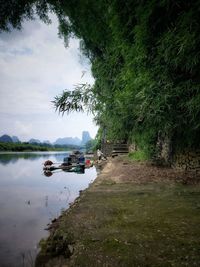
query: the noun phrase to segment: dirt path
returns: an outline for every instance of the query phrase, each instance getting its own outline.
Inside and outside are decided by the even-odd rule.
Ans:
[[[154,166],[149,163],[143,162],[145,163],[134,162],[125,157],[118,157],[108,161],[106,166],[101,173],[96,182],[100,182],[106,179],[111,180],[117,183],[132,183],[139,184],[152,183],[152,182],[156,183],[160,183],[179,182],[185,184],[198,184],[200,181],[200,176],[197,176],[196,174],[170,168],[166,168]]]
[[[114,267],[125,266],[200,266],[200,194],[199,177],[194,175],[166,168],[159,168],[143,163],[132,163],[128,159],[117,158],[109,160],[101,173],[89,188],[83,192],[68,211],[63,214],[52,226],[50,238],[43,245],[43,252],[38,259],[36,266],[60,266],[64,267],[69,266],[110,266]],[[47,264],[42,264],[48,260]]]

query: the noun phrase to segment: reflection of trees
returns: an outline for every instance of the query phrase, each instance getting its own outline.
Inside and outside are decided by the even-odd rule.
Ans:
[[[13,163],[13,164],[17,162],[19,159],[23,159],[32,161],[38,159],[38,157],[47,158],[51,155],[47,154],[38,154],[28,153],[16,154],[13,153],[9,154],[0,154],[0,164],[5,165],[10,164],[8,163]]]
[[[50,157],[51,156],[55,157],[55,162],[63,162],[64,157],[66,157],[68,153],[48,153],[44,153],[44,154],[40,152],[41,153],[30,153],[24,152],[26,153],[16,153],[0,154],[0,164],[5,165],[6,165],[10,163],[15,163],[20,159],[24,159],[26,160],[33,161],[39,158],[43,158],[46,159]]]
[[[18,158],[17,158],[10,154],[0,154],[0,163],[3,165],[7,165],[9,163],[13,163],[13,165],[16,161],[17,163]]]
[[[7,165],[9,163],[13,163],[14,164],[18,159],[14,157],[12,157],[12,156],[8,154],[2,155],[0,153],[0,163],[3,165]]]

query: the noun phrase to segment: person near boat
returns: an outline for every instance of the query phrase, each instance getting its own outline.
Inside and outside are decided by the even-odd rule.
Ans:
[[[102,153],[100,149],[97,150],[97,155],[99,162],[101,160],[102,156],[103,153]]]

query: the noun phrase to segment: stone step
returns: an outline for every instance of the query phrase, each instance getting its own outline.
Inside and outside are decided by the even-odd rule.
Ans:
[[[117,156],[119,154],[125,154],[129,153],[129,149],[127,144],[117,143],[110,143],[108,144],[104,144],[103,149],[103,153],[107,156],[114,156],[112,155]]]
[[[114,150],[110,153],[114,153],[125,154],[129,153],[129,151],[115,150]]]

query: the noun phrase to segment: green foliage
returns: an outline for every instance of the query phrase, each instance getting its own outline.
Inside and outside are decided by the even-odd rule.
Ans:
[[[47,14],[52,8],[48,1],[41,1],[33,0],[29,1],[19,0],[11,1],[13,0],[9,0],[7,1],[1,1],[0,8],[1,17],[0,18],[0,29],[3,30],[9,31],[13,28],[21,29],[22,23],[25,19],[29,19],[33,20],[36,14],[37,15],[45,22],[50,24],[50,20],[47,15]]]
[[[20,143],[7,143],[3,142],[5,143],[0,143],[0,151],[13,151],[17,152],[28,151],[54,151],[67,150],[80,149],[80,147],[79,146],[71,145],[56,145],[42,144],[44,143],[38,144]]]
[[[159,2],[152,0],[147,2],[141,1],[122,1],[117,0],[108,2],[94,3],[89,0],[85,6],[81,1],[77,1],[78,9],[70,14],[70,6],[65,6],[64,12],[68,15],[72,25],[72,30],[77,36],[82,38],[82,49],[90,58],[92,65],[92,71],[96,81],[94,86],[90,90],[94,105],[89,107],[95,114],[95,120],[100,127],[107,130],[107,138],[114,140],[120,139],[133,140],[151,156],[154,152],[159,131],[170,136],[173,142],[173,148],[199,146],[200,122],[200,105],[199,76],[200,58],[199,47],[200,43],[199,26],[199,11],[198,7],[199,1],[195,1],[186,3],[181,1],[176,2],[164,0]],[[94,23],[94,13],[97,17]],[[98,27],[101,20],[102,26]],[[103,13],[98,13],[103,10]]]
[[[144,151],[140,150],[132,152],[130,152],[129,155],[128,155],[131,160],[138,161],[144,161],[148,159],[148,157],[145,153]]]
[[[85,145],[86,153],[89,152],[94,151],[94,147],[96,146],[96,140],[91,139],[91,140],[88,141]]]
[[[27,143],[0,143],[0,151],[14,151],[18,152],[25,151],[48,151],[48,147],[46,146],[47,147],[40,145],[35,145]]]
[[[52,102],[57,110],[61,113],[63,114],[65,113],[69,113],[75,111],[79,112],[84,110],[84,107],[87,107],[88,111],[92,111],[95,103],[95,99],[94,99],[92,90],[90,85],[86,83],[87,84],[80,84],[76,85],[73,91],[66,90],[64,91],[63,92],[61,96],[56,96],[55,98]]]

